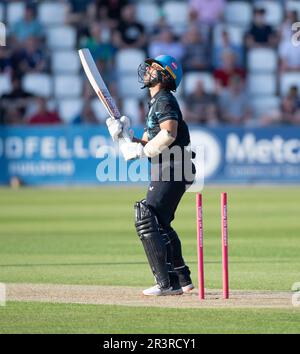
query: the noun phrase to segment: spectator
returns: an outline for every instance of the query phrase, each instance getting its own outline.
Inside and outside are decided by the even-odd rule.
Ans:
[[[251,116],[251,112],[249,104],[249,100],[244,88],[244,83],[240,76],[234,76],[230,79],[228,88],[222,91],[219,97],[219,102],[220,108],[222,115],[222,120],[227,123],[235,125],[239,125],[246,124],[250,120]]]
[[[292,30],[292,24],[298,20],[297,12],[290,11],[292,12],[288,12],[284,23],[281,28],[281,41],[279,47],[280,68],[282,72],[293,71],[300,71],[300,47],[294,45],[291,39],[294,34]]]
[[[62,122],[57,112],[53,111],[53,112],[48,110],[47,106],[47,102],[45,98],[41,97],[37,99],[38,107],[38,109],[36,113],[28,119],[28,123],[33,125],[36,124],[58,124],[62,123]]]
[[[186,97],[184,108],[184,113],[183,115],[185,120],[190,123],[199,124],[216,125],[218,122],[218,110],[216,96],[213,94],[208,94],[205,90],[203,84],[200,79],[196,84],[194,91]]]
[[[14,67],[16,72],[17,72],[21,75],[31,72],[41,72],[46,71],[47,67],[47,60],[45,55],[45,51],[44,51],[39,48],[39,43],[37,39],[33,37],[30,37],[26,39],[23,47],[15,51],[12,56],[13,67]]]
[[[213,25],[216,24],[223,14],[226,2],[226,0],[190,0],[189,3],[190,10],[192,17],[197,15],[198,20],[203,23],[205,23],[209,25]]]
[[[17,43],[18,44],[22,44],[24,41],[30,37],[41,38],[43,34],[43,29],[36,17],[35,9],[31,6],[27,6],[25,10],[25,12],[24,19],[22,19],[15,23],[12,27],[11,33],[13,37],[13,38]]]
[[[183,35],[184,55],[182,64],[185,71],[200,70],[205,70],[209,68],[209,48],[208,44],[203,39],[197,27],[193,26]]]
[[[265,15],[266,13],[265,9],[261,8],[254,8],[254,17],[253,22],[249,31],[246,36],[246,43],[248,48],[263,47],[273,47],[277,45],[277,37],[271,26],[266,23]]]
[[[11,84],[12,84],[12,89],[10,93],[5,94],[1,96],[0,104],[3,118],[2,120],[8,124],[12,123],[18,122],[23,119],[32,101],[33,97],[30,93],[22,89],[21,82],[20,78],[16,76],[13,76]],[[8,119],[4,118],[9,115]]]
[[[189,16],[189,22],[190,26],[194,26],[197,27],[203,39],[204,40],[209,43],[210,39],[210,33],[211,35],[210,26],[200,20],[199,20],[197,12],[193,11],[190,11]]]
[[[228,87],[229,82],[231,78],[235,76],[239,76],[240,78],[245,79],[246,75],[246,74],[245,70],[239,67],[236,63],[236,61],[234,53],[230,51],[227,51],[223,53],[223,64],[221,69],[218,69],[214,71],[214,76],[217,84],[217,88],[220,89]]]
[[[87,14],[88,9],[94,1],[94,0],[70,0],[65,4],[68,8],[67,15],[67,23],[76,25],[78,28],[82,27],[88,23],[89,23],[89,20]]]
[[[297,86],[291,86],[289,91],[288,95],[293,101],[294,99],[294,103],[298,110],[299,108],[300,110],[300,99],[299,90]]]
[[[13,105],[9,106],[7,106],[3,117],[3,123],[7,125],[19,125],[23,124],[23,116],[21,111],[17,106]]]
[[[104,76],[104,77],[108,76],[107,79],[110,79],[108,74],[113,72],[113,59],[116,49],[112,44],[110,40],[110,29],[101,25],[95,22],[90,25],[89,32],[87,37],[81,40],[81,47],[90,49],[92,55],[95,60],[99,66],[100,69]]]
[[[0,73],[11,73],[12,69],[12,64],[10,56],[8,51],[7,48],[3,47],[0,46]]]
[[[223,64],[223,57],[225,52],[230,52],[234,53],[237,65],[240,67],[243,67],[244,59],[244,50],[242,46],[243,45],[238,45],[233,43],[230,38],[229,33],[225,30],[223,30],[221,36],[221,40],[216,43],[213,49],[213,65],[215,69],[221,69]]]
[[[89,101],[85,102],[85,103],[81,112],[78,116],[77,115],[73,121],[73,124],[98,124],[99,122],[91,106],[91,102]]]
[[[175,57],[177,60],[181,61],[184,55],[184,48],[181,42],[175,39],[175,37],[172,32],[168,29],[164,29],[163,31],[159,33],[159,34],[150,44],[148,49],[149,55],[152,59],[159,55],[166,53],[171,56]]]
[[[286,11],[285,16],[284,22],[282,24],[279,29],[279,37],[281,42],[289,41],[291,40],[292,30],[292,25],[297,22],[299,22],[298,15],[297,11]]]
[[[103,21],[107,22],[111,28],[115,28],[118,26],[121,15],[124,7],[128,5],[129,1],[127,0],[94,0],[91,4],[88,9],[88,13],[90,20],[94,21],[95,20],[99,22],[103,23]],[[76,0],[80,2],[83,0]]]
[[[262,117],[261,120],[263,126],[268,125],[280,124],[293,125],[300,124],[300,113],[299,96],[295,97],[296,93],[298,96],[298,90],[294,86],[290,88],[288,93],[282,100],[279,111],[274,111],[269,114]]]
[[[114,43],[116,47],[120,49],[129,48],[135,48],[144,49],[146,41],[145,30],[144,26],[140,23],[136,21],[135,7],[133,4],[129,4],[122,9],[120,22],[114,34]]]

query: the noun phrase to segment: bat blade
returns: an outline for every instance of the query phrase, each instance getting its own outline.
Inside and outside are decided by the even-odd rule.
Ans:
[[[79,50],[79,56],[83,67],[87,77],[91,85],[110,116],[116,119],[120,119],[121,115],[118,108],[115,103],[100,74],[93,58],[88,48],[84,48]],[[123,131],[121,138],[124,138],[126,142],[131,142],[130,137]]]
[[[89,49],[79,49],[79,54],[81,61],[82,65],[91,85],[99,98],[107,110],[109,115],[117,119],[121,116],[119,111],[105,84],[100,74],[91,54]]]

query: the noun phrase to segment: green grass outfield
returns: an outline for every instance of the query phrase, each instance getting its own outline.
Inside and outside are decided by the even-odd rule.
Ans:
[[[148,286],[152,285],[153,279],[146,262],[144,252],[134,229],[133,220],[133,202],[144,197],[145,189],[121,188],[99,188],[45,189],[22,189],[18,190],[0,189],[0,283],[37,283]],[[300,308],[282,309],[182,309],[87,305],[8,302],[6,307],[0,307],[0,333],[296,333],[300,333]],[[268,188],[258,187],[226,187],[229,197],[230,289],[265,290],[291,290],[293,283],[300,282],[300,224],[299,211],[300,189],[296,187],[283,188],[277,187]],[[206,288],[221,289],[220,188],[205,188],[203,195],[204,205],[205,256]],[[196,283],[196,270],[195,195],[187,192],[179,208],[174,226],[181,236],[185,258],[191,269]]]

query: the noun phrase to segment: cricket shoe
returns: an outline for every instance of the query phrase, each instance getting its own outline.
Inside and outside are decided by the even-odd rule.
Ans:
[[[181,288],[175,289],[172,286],[168,288],[160,288],[159,285],[156,285],[152,287],[144,290],[143,293],[144,295],[149,296],[163,296],[178,295],[182,295],[183,293],[182,289]]]
[[[182,286],[182,289],[183,293],[189,293],[194,289],[194,285],[191,283],[185,286]]]
[[[188,293],[192,291],[194,288],[190,275],[190,271],[188,266],[184,265],[184,266],[176,268],[175,269],[176,272],[178,276],[180,285],[184,293]]]

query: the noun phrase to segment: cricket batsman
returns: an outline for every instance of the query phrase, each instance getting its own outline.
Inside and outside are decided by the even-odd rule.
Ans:
[[[190,275],[190,271],[183,258],[181,243],[176,231],[171,227],[175,212],[180,201],[187,188],[193,181],[195,170],[192,160],[192,152],[187,154],[190,138],[188,127],[184,121],[177,101],[172,92],[178,88],[182,78],[182,71],[181,64],[173,57],[166,55],[161,55],[153,59],[148,59],[138,67],[139,82],[143,84],[143,88],[148,88],[150,92],[149,112],[146,118],[146,127],[142,139],[132,138],[132,142],[122,143],[120,147],[125,160],[130,160],[144,157],[148,157],[151,164],[151,180],[145,200],[135,203],[135,226],[139,237],[143,245],[151,269],[156,281],[156,285],[143,291],[143,295],[154,296],[179,295],[190,291],[194,288]],[[130,122],[129,118],[123,116],[120,120],[108,118],[106,122],[111,136],[116,142],[122,131],[129,134]],[[169,156],[168,162],[163,159],[165,150],[174,147],[179,148],[180,154],[175,157]],[[188,167],[192,170],[192,178],[186,179],[184,172],[180,181],[175,176],[178,170],[182,171]],[[169,168],[168,181],[164,177],[165,168]]]

